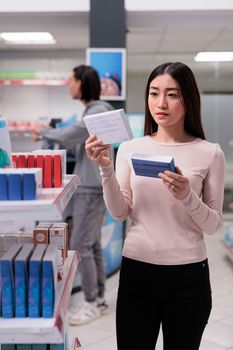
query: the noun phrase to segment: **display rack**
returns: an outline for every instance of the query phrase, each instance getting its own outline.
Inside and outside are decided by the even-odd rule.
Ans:
[[[8,319],[4,318],[0,318],[0,343],[3,344],[54,344],[63,344],[65,341],[65,335],[67,332],[67,311],[69,300],[75,277],[79,259],[76,251],[68,251],[68,257],[64,264],[62,272],[62,280],[58,281],[58,285],[55,297],[54,318],[14,318]],[[9,221],[19,221],[29,216],[31,220],[40,221],[54,221],[62,219],[62,214],[69,201],[80,183],[80,181],[77,175],[65,175],[63,187],[59,188],[43,188],[39,199],[27,201],[0,201],[0,222]],[[76,337],[72,350],[80,345],[77,338]]]
[[[28,318],[18,318],[6,319],[0,318],[0,342],[5,344],[16,343],[32,344],[33,343],[54,343],[63,343],[65,334],[66,324],[66,312],[78,264],[79,259],[75,251],[68,251],[68,257],[64,265],[62,280],[58,282],[57,293],[56,292],[54,317],[49,319],[43,318],[34,318],[36,319]]]
[[[0,201],[0,221],[11,220],[17,221],[23,218],[21,217],[27,215],[32,220],[38,221],[43,220],[49,220],[53,221],[62,219],[62,213],[64,210],[80,182],[80,181],[77,175],[66,175],[64,181],[64,186],[61,188],[43,188],[39,199],[35,200],[8,201]]]
[[[228,258],[233,262],[233,248],[231,247],[223,240],[222,243],[225,249],[225,252]]]

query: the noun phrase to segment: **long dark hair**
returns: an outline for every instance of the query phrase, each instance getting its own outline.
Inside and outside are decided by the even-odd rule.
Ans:
[[[75,79],[81,81],[81,100],[88,101],[95,100],[99,100],[100,96],[101,87],[100,80],[98,73],[93,67],[84,65],[80,65],[80,66],[74,68],[73,70]]]
[[[173,63],[165,63],[160,65],[153,70],[150,75],[146,86],[145,97],[145,120],[144,135],[150,135],[158,130],[158,125],[154,120],[149,110],[148,103],[149,88],[151,83],[157,76],[165,74],[169,74],[177,83],[181,91],[181,94],[184,102],[184,106],[186,111],[185,116],[184,127],[186,132],[194,136],[202,139],[206,139],[202,125],[201,118],[201,114],[200,95],[194,75],[192,71],[188,66],[184,64],[179,62]]]

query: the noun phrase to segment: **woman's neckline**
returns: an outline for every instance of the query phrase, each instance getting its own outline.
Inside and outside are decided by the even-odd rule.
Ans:
[[[179,145],[188,145],[199,142],[200,140],[201,142],[201,138],[195,138],[195,139],[191,141],[181,142],[169,142],[159,141],[155,139],[151,139],[153,138],[149,135],[146,135],[146,138],[151,142],[158,144],[170,146]]]

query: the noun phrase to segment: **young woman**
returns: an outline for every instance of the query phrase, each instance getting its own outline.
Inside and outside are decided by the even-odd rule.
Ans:
[[[212,234],[219,229],[221,222],[224,186],[225,163],[223,153],[219,145],[206,141],[201,122],[200,107],[200,97],[194,76],[189,67],[182,63],[167,63],[159,66],[152,71],[146,87],[145,136],[122,143],[118,151],[115,176],[113,165],[108,153],[108,146],[104,145],[93,135],[86,140],[86,149],[88,157],[98,164],[101,168],[105,202],[112,216],[121,221],[129,217],[131,223],[124,243],[122,264],[119,284],[116,321],[118,350],[131,350],[135,349],[154,350],[160,327],[162,325],[164,350],[197,350],[211,311],[211,291],[207,256],[204,238],[204,234]],[[156,178],[136,176],[132,166],[131,158],[134,153],[140,153],[169,156],[173,156],[176,164],[176,172],[165,171]]]

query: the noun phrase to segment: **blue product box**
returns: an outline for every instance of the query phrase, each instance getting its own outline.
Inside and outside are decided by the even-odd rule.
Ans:
[[[65,344],[64,343],[62,344],[50,344],[50,350],[65,350],[66,348],[65,349]]]
[[[14,260],[15,287],[15,317],[26,317],[28,314],[27,308],[28,304],[28,261],[30,257],[32,254],[34,246],[32,243],[26,243],[28,244],[24,244],[21,250]]]
[[[32,350],[32,348],[31,344],[17,344],[17,345],[16,349],[19,350]]]
[[[0,174],[0,200],[8,200],[8,179],[7,174]]]
[[[16,345],[14,344],[1,344],[1,350],[16,350]]]
[[[42,293],[41,289],[42,279],[42,260],[44,253],[46,249],[46,244],[38,244],[35,249],[34,252],[29,261],[29,287],[28,310],[28,316],[32,318],[42,317],[41,316],[41,310],[42,306],[41,303]]]
[[[49,350],[49,345],[47,344],[32,344],[32,350]]]
[[[43,277],[42,282],[42,317],[47,318],[52,318],[53,316],[55,297],[54,283],[53,276],[53,266],[51,261],[44,261],[42,267],[42,273]]]
[[[131,158],[134,171],[136,175],[143,176],[159,178],[158,174],[163,172],[166,170],[173,171],[171,172],[176,172],[175,164],[174,162],[174,158],[171,156],[149,155],[150,154],[133,154],[132,158]]]
[[[23,200],[32,200],[36,199],[36,188],[35,175],[33,174],[23,174]]]
[[[58,272],[57,267],[57,244],[48,244],[45,254],[42,261],[42,317],[49,318],[53,317],[54,309],[55,297],[55,293],[57,281],[57,276]]]
[[[42,185],[42,170],[38,168],[31,168],[29,169],[21,169],[22,173],[22,199],[25,200],[35,200],[40,193],[41,193]]]
[[[22,198],[22,188],[21,190],[22,184],[21,178],[22,178],[21,174],[14,173],[9,173],[8,178],[8,196],[9,200],[21,200]]]
[[[15,311],[15,295],[14,274],[14,270],[13,263],[14,265],[14,260],[16,256],[20,250],[22,246],[21,244],[15,244],[2,256],[1,261],[1,276],[2,292],[1,296],[2,306],[2,317],[5,318],[10,318],[14,317]]]

